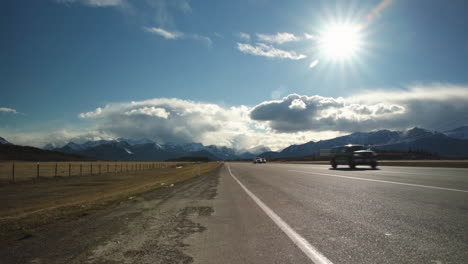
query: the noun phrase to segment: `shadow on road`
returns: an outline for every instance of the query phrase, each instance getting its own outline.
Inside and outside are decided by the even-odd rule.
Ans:
[[[381,170],[378,168],[374,169],[372,168],[353,168],[355,169],[349,168],[339,168],[333,169],[335,168],[329,168],[329,170],[344,171],[372,171]]]

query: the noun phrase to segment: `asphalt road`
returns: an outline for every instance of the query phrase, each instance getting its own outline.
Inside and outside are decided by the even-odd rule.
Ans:
[[[397,167],[381,167],[377,170],[364,169],[350,170],[346,169],[332,170],[323,165],[266,164],[230,163],[208,175],[132,198],[103,210],[91,213],[78,219],[59,222],[36,231],[29,239],[0,243],[0,263],[238,263],[436,263],[468,263],[468,169]]]
[[[380,167],[377,171],[365,168],[354,170],[345,169],[331,170],[328,165],[256,164],[231,163],[223,170],[214,207],[215,214],[201,222],[207,228],[206,232],[196,234],[189,239],[191,246],[189,251],[197,263],[328,263],[396,263],[468,263],[468,169],[398,167]]]

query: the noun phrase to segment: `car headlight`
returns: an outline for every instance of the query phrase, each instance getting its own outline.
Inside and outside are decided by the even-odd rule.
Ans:
[[[358,157],[362,155],[356,153],[354,154],[353,155],[353,156]]]

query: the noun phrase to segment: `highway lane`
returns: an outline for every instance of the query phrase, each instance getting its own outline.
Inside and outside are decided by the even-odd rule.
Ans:
[[[221,172],[217,198],[213,202],[214,213],[211,217],[200,220],[207,230],[188,239],[190,255],[194,257],[195,263],[314,263],[313,259],[284,228],[247,193],[245,188],[258,199],[298,236],[303,239],[318,253],[333,263],[468,263],[468,170],[463,169],[398,167],[382,167],[378,170],[330,170],[329,166],[313,165],[229,163]],[[235,178],[246,188],[241,187]]]

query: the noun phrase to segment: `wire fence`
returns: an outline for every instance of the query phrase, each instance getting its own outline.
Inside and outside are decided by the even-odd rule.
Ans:
[[[43,178],[62,177],[68,177],[90,175],[98,175],[114,173],[120,173],[136,171],[160,169],[169,168],[173,168],[190,164],[189,162],[103,162],[101,161],[85,162],[14,162],[8,161],[10,162],[0,162],[0,183],[12,183],[37,179]]]

